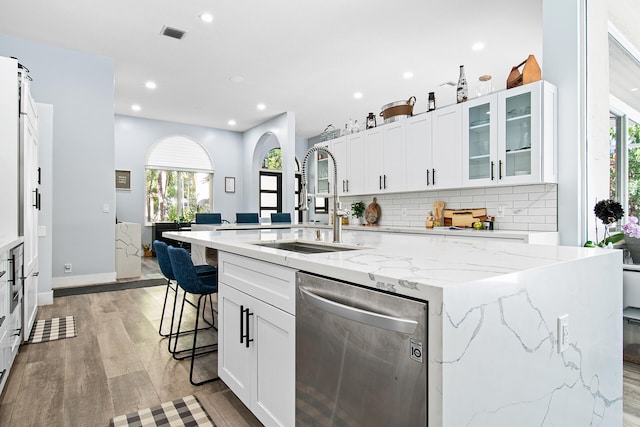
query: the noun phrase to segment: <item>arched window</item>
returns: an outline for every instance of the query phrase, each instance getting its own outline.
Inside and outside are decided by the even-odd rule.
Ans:
[[[171,136],[156,142],[149,151],[146,163],[146,195],[145,216],[147,222],[173,221],[188,222],[193,221],[197,212],[213,212],[213,164],[206,150],[197,142],[189,138],[181,136]]]

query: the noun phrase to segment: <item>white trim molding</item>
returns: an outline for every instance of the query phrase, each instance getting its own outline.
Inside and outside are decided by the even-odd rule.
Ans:
[[[57,289],[78,287],[97,284],[111,283],[116,282],[116,272],[109,272],[111,273],[106,273],[86,275],[80,275],[64,277],[65,276],[53,277],[52,282],[52,289]]]

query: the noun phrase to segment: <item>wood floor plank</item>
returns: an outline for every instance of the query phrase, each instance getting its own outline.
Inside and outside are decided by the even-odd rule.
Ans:
[[[95,315],[97,321],[95,331],[97,336],[101,353],[105,357],[111,357],[129,353],[135,353],[135,348],[122,322],[122,315],[116,311],[111,313],[101,314]]]
[[[10,425],[21,426],[63,426],[63,416],[64,388],[64,381],[65,363],[64,358],[53,358],[45,361],[39,361],[26,364],[20,391],[14,403]],[[34,396],[38,396],[39,400],[34,400]]]
[[[139,371],[108,379],[109,389],[113,404],[113,407],[116,415],[125,414],[156,405],[162,403],[146,371]]]
[[[66,358],[64,385],[64,400],[63,415],[64,425],[71,426],[87,426],[108,425],[109,420],[114,416],[114,410],[112,400],[104,398],[109,395],[109,387],[101,356],[97,351],[94,355],[86,354],[83,358],[71,357]]]

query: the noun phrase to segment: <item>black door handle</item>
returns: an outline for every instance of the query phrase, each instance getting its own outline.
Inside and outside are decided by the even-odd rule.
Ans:
[[[427,169],[426,174],[427,178],[426,182],[428,187],[430,184],[430,179],[429,177],[430,171]]]
[[[502,163],[503,163],[501,159],[499,162],[499,179],[501,180],[503,178],[502,173]]]
[[[387,178],[385,174],[384,176],[384,189],[388,188],[387,187]]]
[[[437,184],[436,183],[435,176],[435,169],[432,169],[432,177],[433,185]]]
[[[494,178],[494,163],[495,162],[491,161],[491,166],[490,164],[491,170],[491,180],[494,180],[495,176]]]
[[[240,307],[240,329],[239,327],[240,335],[240,343],[242,344],[244,340],[243,329],[244,331],[244,307],[242,304]]]
[[[246,348],[249,348],[249,344],[254,341],[254,340],[250,338],[250,330],[249,325],[250,327],[249,316],[253,315],[254,314],[250,312],[249,308],[247,308],[245,313],[246,333],[245,337],[246,339]]]
[[[37,173],[38,179],[37,177],[37,182],[40,186],[41,182],[41,167],[38,167],[37,169]]]
[[[382,176],[379,176],[379,189],[382,189]]]

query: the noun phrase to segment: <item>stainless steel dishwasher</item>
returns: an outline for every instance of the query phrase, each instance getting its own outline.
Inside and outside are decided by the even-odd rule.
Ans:
[[[298,271],[296,295],[296,426],[427,426],[427,303],[413,300]]]

